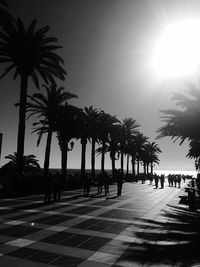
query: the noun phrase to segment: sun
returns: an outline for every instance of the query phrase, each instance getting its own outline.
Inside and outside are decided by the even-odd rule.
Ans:
[[[172,24],[168,24],[163,30],[161,35],[158,39],[153,50],[153,54],[151,64],[153,68],[160,77],[164,78],[168,77],[179,78],[185,77],[189,75],[193,75],[197,71],[200,66],[200,20],[194,19],[189,19],[177,22]]]

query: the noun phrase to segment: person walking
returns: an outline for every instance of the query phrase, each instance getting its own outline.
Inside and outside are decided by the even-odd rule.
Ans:
[[[121,194],[123,182],[123,173],[122,175],[120,168],[117,172],[116,178],[117,184],[117,196],[120,196]]]
[[[54,196],[54,201],[60,201],[61,193],[61,177],[58,171],[55,175],[54,173],[53,180],[53,187],[54,193],[53,198]]]
[[[103,179],[104,185],[105,195],[108,195],[109,193],[109,177],[106,171],[104,171],[103,174]]]
[[[53,184],[52,173],[49,173],[48,177],[46,178],[45,179],[45,190],[44,203],[46,204],[51,202],[51,196],[53,189]]]
[[[87,172],[85,173],[84,182],[84,196],[88,196],[90,191],[90,185],[91,187],[90,183],[90,180],[89,173]]]
[[[163,190],[164,186],[165,178],[163,174],[162,174],[160,178],[161,189],[162,188]]]
[[[98,195],[102,193],[103,180],[103,176],[101,171],[97,176],[97,180],[98,192],[97,193]]]
[[[155,184],[156,190],[158,187],[159,178],[157,174],[155,172],[154,177]]]

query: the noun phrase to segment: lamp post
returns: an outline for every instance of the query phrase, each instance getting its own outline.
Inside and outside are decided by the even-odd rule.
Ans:
[[[74,142],[72,140],[70,143],[70,148],[69,146],[68,151],[72,151],[74,146]]]

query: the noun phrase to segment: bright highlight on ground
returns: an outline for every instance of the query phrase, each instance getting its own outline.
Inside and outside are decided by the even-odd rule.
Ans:
[[[194,74],[200,66],[200,20],[194,19],[188,19],[186,20],[167,25],[164,29],[161,36],[156,43],[154,50],[151,64],[158,75],[163,78],[167,77],[171,77],[176,78],[183,77]]]

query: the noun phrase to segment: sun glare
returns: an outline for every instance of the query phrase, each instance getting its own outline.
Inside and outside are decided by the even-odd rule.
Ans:
[[[183,77],[194,74],[200,66],[200,20],[186,20],[172,24],[168,24],[163,31],[154,48],[152,60],[151,64],[157,74],[161,77],[171,77],[175,78],[179,77]]]

